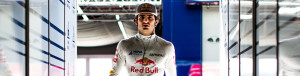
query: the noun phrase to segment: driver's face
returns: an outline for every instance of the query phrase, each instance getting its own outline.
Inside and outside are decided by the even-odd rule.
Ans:
[[[148,36],[152,34],[155,28],[156,22],[155,17],[156,16],[150,13],[140,13],[138,16],[137,22],[139,34],[140,33],[144,35]]]

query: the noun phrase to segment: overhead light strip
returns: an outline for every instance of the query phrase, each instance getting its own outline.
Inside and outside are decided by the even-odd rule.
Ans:
[[[83,14],[83,11],[79,6],[78,4],[77,6],[78,10],[77,8],[78,14]],[[86,16],[88,15],[82,15],[84,21],[88,21],[90,19]]]
[[[118,24],[123,36],[125,39],[128,38],[124,27],[121,21],[118,21]],[[116,15],[116,19],[119,20],[120,20],[120,16],[118,15]]]

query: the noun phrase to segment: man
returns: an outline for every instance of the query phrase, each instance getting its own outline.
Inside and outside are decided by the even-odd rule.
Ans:
[[[165,40],[155,35],[155,28],[158,23],[159,20],[157,16],[157,11],[155,6],[151,4],[147,3],[143,3],[137,7],[137,10],[136,19],[134,19],[134,23],[137,25],[138,29],[138,34],[132,37],[127,39],[121,40],[118,44],[113,63],[113,70],[110,72],[112,76],[122,76],[124,75],[119,75],[120,71],[126,71],[131,76],[163,76],[165,72],[167,76],[176,76],[177,72],[176,73],[175,52],[174,47],[172,43]],[[120,70],[123,66],[126,70]]]

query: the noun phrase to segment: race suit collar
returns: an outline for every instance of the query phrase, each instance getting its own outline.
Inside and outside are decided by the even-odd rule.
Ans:
[[[156,35],[154,34],[153,34],[149,36],[145,36],[139,33],[138,32],[136,36],[138,36],[136,37],[144,40],[150,40],[154,39]]]

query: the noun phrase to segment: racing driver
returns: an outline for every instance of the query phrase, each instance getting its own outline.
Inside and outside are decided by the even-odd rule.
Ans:
[[[173,44],[171,42],[167,41],[160,37],[156,36],[155,32],[155,28],[157,25],[159,20],[157,16],[157,10],[155,6],[151,4],[147,3],[142,3],[144,4],[140,4],[137,8],[136,17],[133,22],[137,25],[138,29],[138,33],[134,36],[127,39],[124,39],[119,42],[116,50],[115,57],[113,61],[113,70],[110,71],[111,76],[125,76],[118,74],[122,71],[126,71],[131,76],[163,76],[165,72],[165,76],[177,76],[175,58],[175,52]],[[124,66],[125,70],[121,70]]]

